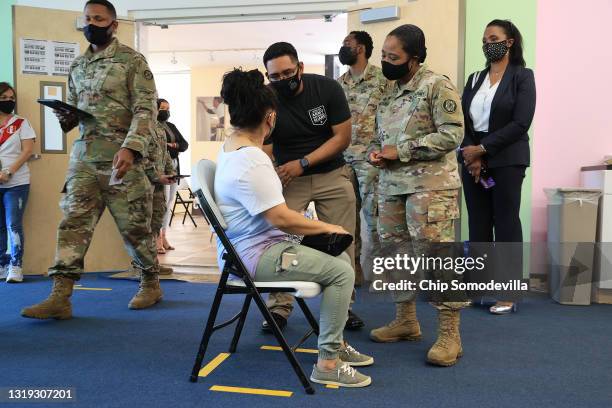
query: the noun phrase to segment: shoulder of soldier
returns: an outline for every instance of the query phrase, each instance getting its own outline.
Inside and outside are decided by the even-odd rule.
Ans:
[[[348,74],[349,76],[349,72],[347,69],[347,71],[338,77],[337,82],[341,84],[342,84],[346,81]]]
[[[85,59],[85,58],[84,54],[80,54],[82,55],[77,56],[72,62],[70,66],[70,70],[72,70],[79,66]]]
[[[437,91],[441,89],[447,89],[451,91],[458,92],[456,86],[451,82],[450,78],[444,75],[438,74],[430,70],[426,74],[426,80],[431,84],[433,91]]]
[[[145,62],[146,64],[146,59],[143,54],[122,43],[118,43],[117,50],[115,54],[115,58],[120,59],[124,59],[127,61]]]

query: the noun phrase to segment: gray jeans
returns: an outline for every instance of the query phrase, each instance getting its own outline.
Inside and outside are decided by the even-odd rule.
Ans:
[[[354,284],[355,275],[348,256],[345,252],[338,257],[333,257],[308,247],[289,242],[281,242],[270,247],[262,255],[256,268],[255,281],[306,281],[319,283],[322,287],[322,299],[320,309],[320,331],[318,340],[319,358],[324,359],[336,359],[343,340],[343,331],[347,318],[349,305]],[[282,266],[283,253],[290,261],[284,270]]]

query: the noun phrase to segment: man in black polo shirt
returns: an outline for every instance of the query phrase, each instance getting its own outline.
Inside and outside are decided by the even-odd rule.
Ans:
[[[310,202],[314,202],[318,218],[325,222],[341,226],[355,236],[356,199],[342,153],[351,143],[351,113],[344,92],[339,84],[331,78],[312,74],[304,74],[304,64],[299,61],[296,49],[290,43],[280,42],[272,45],[264,53],[263,60],[271,85],[277,92],[279,99],[276,127],[265,147],[267,152],[275,160],[278,174],[284,187],[283,193],[288,207],[297,211],[304,211]],[[268,303],[275,319],[281,328],[285,326],[288,317],[293,309],[293,297],[285,293],[271,293]],[[363,322],[349,310],[346,328],[358,328],[363,326]],[[354,248],[352,244],[347,251],[354,267]]]

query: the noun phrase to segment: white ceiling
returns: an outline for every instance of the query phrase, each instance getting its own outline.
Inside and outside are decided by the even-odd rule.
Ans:
[[[146,56],[153,69],[158,72],[169,71],[183,71],[194,67],[209,66],[248,66],[261,65],[263,53],[268,46],[277,41],[287,41],[295,46],[302,61],[309,65],[324,65],[324,54],[336,54],[347,32],[347,14],[340,14],[331,22],[326,22],[322,19],[300,19],[288,21],[272,21],[182,25],[170,25],[166,30],[156,26],[144,26],[141,32],[141,50]],[[177,63],[172,63],[173,55]]]

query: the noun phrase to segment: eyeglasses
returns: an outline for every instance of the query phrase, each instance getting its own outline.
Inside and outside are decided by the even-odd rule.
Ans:
[[[297,68],[288,69],[280,73],[269,74],[268,77],[270,81],[274,82],[278,81],[292,77],[296,75],[299,69],[299,67],[295,67]]]

